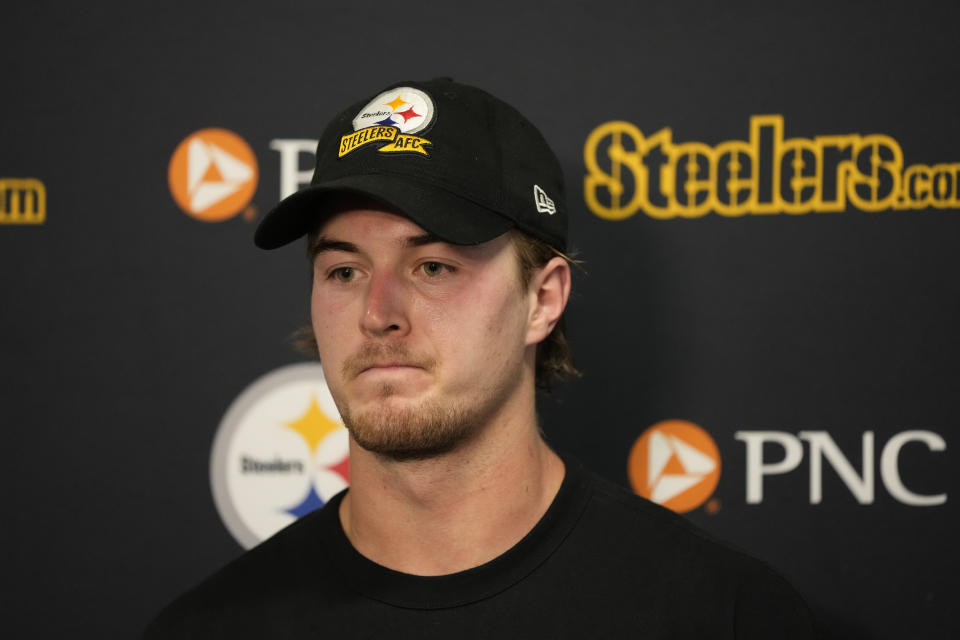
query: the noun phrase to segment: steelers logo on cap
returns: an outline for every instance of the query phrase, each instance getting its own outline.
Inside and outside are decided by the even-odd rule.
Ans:
[[[421,131],[427,127],[434,117],[434,105],[430,97],[423,91],[409,87],[401,87],[381,93],[368,103],[353,120],[352,124],[355,131],[375,125],[396,127],[401,133],[410,134]]]
[[[368,103],[356,116],[352,121],[353,131],[341,137],[337,156],[341,158],[354,151],[375,142],[378,151],[383,153],[406,152],[429,156],[427,146],[432,145],[431,141],[414,134],[423,130],[431,123],[435,115],[434,103],[426,92],[410,87],[399,87],[381,93]]]

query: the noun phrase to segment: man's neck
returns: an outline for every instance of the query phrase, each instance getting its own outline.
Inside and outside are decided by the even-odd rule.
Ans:
[[[518,420],[502,420],[457,450],[431,459],[400,462],[385,460],[351,443],[351,486],[340,507],[340,521],[349,540],[362,555],[387,568],[415,575],[445,575],[478,566],[501,555],[523,538],[543,516],[559,489],[564,475],[564,464],[541,439],[532,410]]]

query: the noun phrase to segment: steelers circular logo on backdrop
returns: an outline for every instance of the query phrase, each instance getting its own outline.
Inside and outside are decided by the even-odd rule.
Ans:
[[[243,138],[229,130],[218,128],[207,128],[192,133],[177,146],[171,158],[168,170],[168,181],[171,194],[180,208],[189,215],[202,221],[215,222],[225,220],[237,214],[248,205],[256,190],[258,179],[258,165],[253,151]]]
[[[211,457],[211,486],[216,507],[227,529],[242,546],[249,549],[302,516],[320,507],[349,484],[348,436],[326,385],[321,366],[316,363],[302,363],[279,368],[256,380],[237,397],[226,412],[216,432]]]
[[[721,468],[719,451],[713,439],[705,430],[693,423],[681,420],[667,420],[655,424],[643,432],[632,447],[628,460],[628,474],[632,487],[636,493],[652,501],[667,507],[678,513],[685,513],[698,507],[709,499],[718,484]]]
[[[423,91],[410,87],[399,87],[381,93],[368,103],[351,122],[355,131],[375,125],[396,127],[403,135],[419,132],[428,126],[434,117],[434,106],[431,98]]]

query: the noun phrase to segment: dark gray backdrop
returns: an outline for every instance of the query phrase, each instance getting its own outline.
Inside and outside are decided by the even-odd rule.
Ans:
[[[573,243],[588,262],[569,311],[569,329],[584,380],[563,386],[540,410],[550,441],[616,482],[627,483],[626,454],[641,431],[665,417],[689,419],[711,431],[724,456],[716,515],[699,509],[688,516],[710,531],[772,563],[799,588],[827,629],[842,638],[948,638],[957,636],[956,468],[960,210],[755,216],[658,221],[640,213],[619,223],[599,219],[583,203],[583,144],[593,127],[618,118],[648,133],[672,126],[675,142],[746,139],[751,114],[783,113],[788,136],[885,133],[901,143],[907,164],[959,161],[957,5],[950,3],[880,4],[609,3],[593,2],[542,5],[417,3],[165,3],[80,5],[30,2],[8,7],[0,27],[3,90],[0,96],[0,177],[38,177],[48,188],[48,219],[41,227],[0,226],[0,420],[9,443],[4,449],[4,623],[14,637],[131,637],[163,603],[240,552],[215,512],[207,480],[211,439],[225,408],[254,378],[300,358],[285,339],[308,316],[306,272],[299,249],[266,254],[252,248],[253,224],[241,216],[210,225],[181,213],[167,190],[167,166],[175,145],[194,130],[219,125],[247,139],[260,162],[260,184],[252,203],[262,215],[279,197],[279,159],[268,143],[275,138],[313,138],[338,109],[395,81],[446,75],[485,88],[515,105],[540,127],[561,158],[568,182]],[[876,502],[860,506],[829,466],[823,471],[824,502],[809,504],[807,461],[791,474],[768,478],[762,505],[745,503],[744,446],[732,436],[737,430],[827,430],[859,471],[861,433],[874,431],[878,447],[910,428],[934,431],[948,442],[943,453],[910,444],[899,461],[905,483],[919,493],[948,493],[946,505],[922,508],[900,504],[877,481]]]

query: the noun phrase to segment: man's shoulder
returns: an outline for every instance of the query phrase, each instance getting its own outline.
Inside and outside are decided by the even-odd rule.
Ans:
[[[302,599],[332,595],[336,591],[331,587],[328,595],[326,583],[320,578],[328,573],[325,569],[325,557],[320,548],[325,516],[322,509],[297,520],[268,539],[237,557],[170,603],[155,617],[146,630],[144,638],[190,638],[221,637],[225,624],[238,625],[257,624],[256,619],[277,621],[269,615],[274,610],[288,609]]]
[[[610,542],[606,551],[621,556],[659,557],[662,562],[674,562],[680,571],[692,566],[718,571],[729,577],[745,577],[755,574],[783,581],[782,577],[766,563],[707,532],[687,518],[636,494],[617,484],[591,473],[593,491],[590,503],[584,514],[586,529],[593,535],[601,535]]]
[[[756,559],[713,536],[684,516],[634,493],[622,486],[588,471],[592,486],[592,496],[589,509],[585,515],[591,524],[604,527],[608,533],[620,532],[620,536],[628,536],[631,541],[630,548],[651,547],[674,553],[700,553],[706,557],[713,556],[721,561],[739,565],[753,566],[759,563]]]
[[[578,554],[586,554],[585,564],[595,567],[615,591],[642,594],[651,599],[664,598],[665,606],[683,607],[687,603],[697,603],[690,615],[697,609],[705,615],[727,611],[735,612],[740,624],[761,630],[778,620],[795,620],[798,628],[808,626],[812,632],[811,616],[805,602],[785,578],[766,563],[714,537],[686,518],[635,494],[617,484],[590,473],[592,488],[592,496],[575,535],[581,538],[572,545]]]

